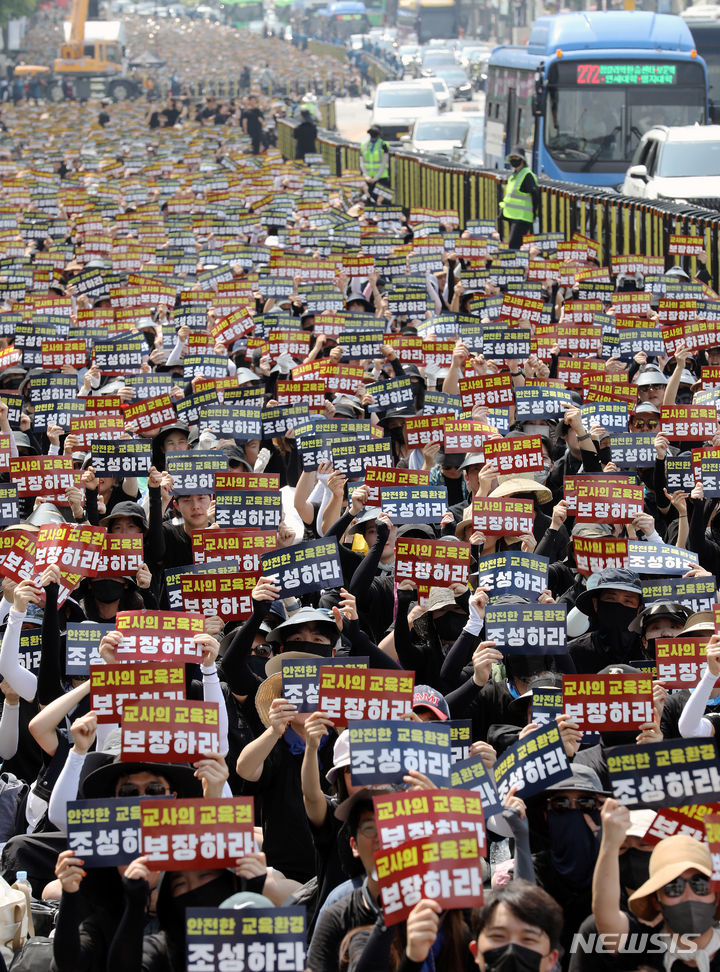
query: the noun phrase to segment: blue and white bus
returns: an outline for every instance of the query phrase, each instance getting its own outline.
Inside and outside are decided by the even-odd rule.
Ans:
[[[681,126],[708,122],[708,85],[706,65],[698,55],[689,29],[681,17],[642,11],[624,12],[579,12],[539,18],[534,23],[527,46],[499,46],[490,55],[486,93],[486,166],[503,169],[505,157],[514,145],[523,145],[536,173],[557,180],[605,187],[620,183],[643,133],[655,125]]]

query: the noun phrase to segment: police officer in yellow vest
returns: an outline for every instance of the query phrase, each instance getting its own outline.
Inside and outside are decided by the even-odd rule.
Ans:
[[[386,186],[390,186],[389,173],[389,146],[380,138],[380,129],[376,126],[372,126],[368,131],[369,139],[364,142],[361,148],[360,166],[367,185],[368,195],[371,200],[376,201],[376,188],[378,184]]]
[[[508,243],[510,249],[520,249],[523,236],[533,232],[533,221],[538,218],[540,206],[540,193],[536,176],[527,164],[524,148],[517,146],[505,159],[513,171],[507,182],[503,198],[500,204],[501,215],[509,224],[510,229]]]

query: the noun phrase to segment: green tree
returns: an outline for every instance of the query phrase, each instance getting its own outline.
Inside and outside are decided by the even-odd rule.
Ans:
[[[10,20],[24,16],[29,16],[35,11],[37,4],[37,0],[3,0],[0,3],[0,26],[5,29]]]

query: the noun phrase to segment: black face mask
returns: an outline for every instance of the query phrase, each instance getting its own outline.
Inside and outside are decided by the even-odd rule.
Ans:
[[[295,640],[286,642],[283,647],[283,651],[297,651],[323,657],[331,657],[333,652],[333,646],[326,644],[319,644],[312,642]]]
[[[398,444],[404,444],[404,426],[399,426],[389,429],[389,436],[392,441]]]
[[[649,878],[649,865],[650,853],[634,848],[629,848],[619,856],[619,866],[620,880],[623,887],[636,890]]]
[[[599,602],[596,622],[597,630],[610,654],[610,659],[624,662],[628,660],[631,649],[636,651],[639,644],[639,636],[628,630],[630,624],[637,615],[637,609],[613,602]]]
[[[692,391],[688,388],[680,388],[676,395],[676,404],[691,404],[693,396]]]
[[[482,953],[486,972],[538,972],[544,956],[537,952],[515,943],[511,943]]]
[[[554,867],[566,884],[575,889],[584,889],[590,886],[594,868],[599,849],[599,841],[588,825],[585,816],[590,816],[596,824],[600,824],[599,812],[586,814],[576,809],[561,811],[547,809],[547,821],[551,842],[551,859]]]
[[[516,170],[520,169],[524,164],[522,160],[518,159],[514,159],[510,161],[511,167]]]
[[[247,658],[247,664],[250,671],[261,679],[265,679],[265,666],[270,659],[250,654]]]
[[[674,905],[661,905],[661,910],[666,924],[674,932],[679,935],[690,934],[702,934],[710,928],[713,922],[715,911],[717,906],[715,901],[705,902],[694,900],[687,900]]]
[[[466,620],[465,616],[459,614],[454,611],[450,611],[442,616],[434,619],[434,625],[440,641],[453,643],[457,640],[464,627]]]
[[[120,600],[125,590],[125,586],[123,582],[112,579],[93,580],[91,588],[92,594],[95,600],[101,603],[110,603]]]

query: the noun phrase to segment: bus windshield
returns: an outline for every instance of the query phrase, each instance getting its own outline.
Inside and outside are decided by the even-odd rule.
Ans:
[[[625,171],[642,136],[649,128],[656,125],[681,126],[705,122],[704,81],[700,65],[687,63],[639,64],[580,63],[576,61],[552,64],[549,71],[545,123],[545,144],[551,156],[568,171]]]

